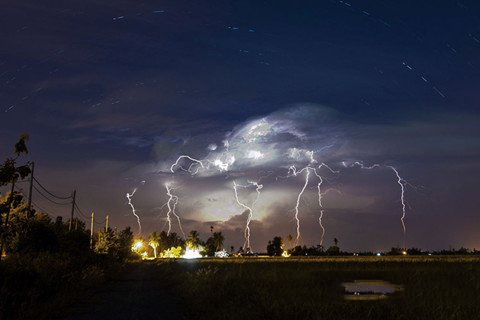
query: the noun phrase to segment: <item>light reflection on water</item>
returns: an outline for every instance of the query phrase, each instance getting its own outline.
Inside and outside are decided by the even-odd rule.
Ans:
[[[385,299],[388,295],[393,293],[396,291],[403,290],[403,286],[394,285],[382,280],[357,280],[351,283],[343,283],[342,285],[345,291],[345,298],[348,300],[372,300]]]

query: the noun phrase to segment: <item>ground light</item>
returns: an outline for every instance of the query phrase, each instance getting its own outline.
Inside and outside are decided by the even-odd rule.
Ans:
[[[142,249],[144,245],[142,240],[137,240],[137,242],[136,240],[132,246],[132,251],[137,252],[137,253]]]
[[[202,256],[200,253],[200,247],[196,248],[197,249],[190,248],[192,247],[187,246],[185,252],[181,257],[185,259],[192,259],[201,258]]]
[[[283,257],[287,258],[291,256],[288,252],[289,251],[285,250],[282,252],[282,257]]]

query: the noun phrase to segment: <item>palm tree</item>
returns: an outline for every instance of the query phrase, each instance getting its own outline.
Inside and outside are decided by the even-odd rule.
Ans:
[[[216,251],[220,251],[222,249],[223,245],[224,237],[221,232],[217,232],[213,233],[213,240],[216,250]]]
[[[157,249],[160,243],[160,237],[156,232],[152,232],[149,236],[149,245],[153,248],[154,252],[154,257],[157,258]]]
[[[187,240],[187,241],[192,249],[196,249],[200,243],[200,240],[198,231],[194,230],[191,230],[189,233]]]

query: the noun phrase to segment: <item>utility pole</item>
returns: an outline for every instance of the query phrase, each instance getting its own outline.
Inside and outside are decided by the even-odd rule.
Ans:
[[[94,227],[94,211],[92,211],[91,218],[91,224],[90,241],[90,246],[92,250],[93,248],[93,243]]]
[[[109,224],[109,216],[107,213],[106,218],[105,231],[108,232]]]
[[[72,226],[74,214],[75,205],[76,195],[76,190],[73,191],[73,196],[72,203],[70,219],[69,226],[69,231],[73,230],[72,229]]]
[[[5,244],[5,237],[7,234],[8,228],[8,224],[11,206],[11,204],[13,201],[13,196],[15,185],[15,178],[14,178],[11,183],[12,183],[11,190],[9,197],[8,205],[7,210],[5,222],[5,226],[2,235],[1,234],[2,237],[0,245],[0,260],[3,253],[3,249]]]
[[[34,168],[35,166],[33,161],[31,164],[31,165],[30,184],[29,189],[28,208],[28,212],[31,213],[31,207],[32,199],[33,193],[32,195],[33,190],[34,176]]]

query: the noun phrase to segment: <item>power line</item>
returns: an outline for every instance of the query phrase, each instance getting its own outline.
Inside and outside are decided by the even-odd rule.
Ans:
[[[91,217],[87,217],[84,213],[78,206],[75,202],[75,208],[80,215],[85,219],[87,220],[92,218]],[[103,225],[106,220],[105,221],[106,217],[102,222],[98,222],[94,220],[94,224],[101,225]]]
[[[89,219],[78,206],[76,202],[75,204],[75,208],[77,211],[83,218],[88,220]]]
[[[54,194],[49,191],[34,177],[33,179],[42,189],[53,197],[58,199],[65,200],[70,199],[73,197],[71,196],[65,197],[61,197]]]
[[[34,185],[33,186],[33,187],[42,197],[55,204],[60,205],[68,205],[72,203],[69,202],[65,203],[61,203],[54,200],[53,200],[44,194]]]
[[[51,217],[52,218],[56,216],[60,216],[59,215],[53,214],[44,209],[37,204],[32,200],[32,204],[43,213],[44,213]]]
[[[62,197],[55,194],[51,192],[36,179],[32,174],[31,180],[21,180],[16,182],[31,182],[30,188],[34,188],[37,193],[47,200],[54,204],[62,206],[74,204],[74,208],[85,220],[89,220],[89,219],[78,206],[75,200],[74,195],[66,197]],[[30,189],[30,195],[29,197],[31,202],[35,207],[36,209],[45,214],[51,218],[57,217],[62,215],[55,214],[44,209],[31,199],[31,193],[32,189]],[[20,193],[24,193],[23,189],[20,189],[18,186],[14,185],[14,190]],[[64,202],[59,202],[49,197],[49,195],[54,198],[62,200],[68,200],[72,199],[72,201]],[[34,181],[42,190],[38,189],[36,185],[32,183]],[[102,223],[93,221],[94,223],[99,224],[104,224]],[[76,218],[80,221],[84,222],[83,220]],[[48,195],[44,194],[47,193]]]
[[[105,223],[103,222],[98,222],[94,220],[94,223],[98,225],[102,225]],[[105,221],[105,220],[104,219],[104,221]]]

